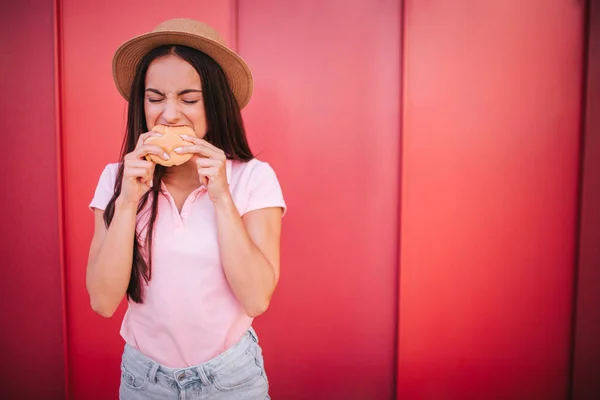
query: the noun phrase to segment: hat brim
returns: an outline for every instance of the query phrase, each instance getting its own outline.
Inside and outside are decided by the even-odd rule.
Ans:
[[[226,75],[231,89],[238,103],[240,109],[244,108],[250,100],[253,90],[253,78],[249,68],[242,58],[225,46],[215,41],[199,36],[182,32],[163,32],[147,33],[133,38],[122,44],[117,50],[113,58],[113,77],[118,91],[125,99],[129,101],[130,90],[137,66],[146,53],[157,47],[164,45],[184,45],[198,50],[208,55],[218,63]]]

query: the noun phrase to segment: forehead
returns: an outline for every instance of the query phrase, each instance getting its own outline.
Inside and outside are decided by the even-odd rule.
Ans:
[[[147,87],[151,86],[157,89],[166,89],[170,88],[177,89],[200,88],[201,84],[201,80],[199,75],[192,65],[178,56],[171,54],[153,60],[149,66],[146,76],[145,82]]]

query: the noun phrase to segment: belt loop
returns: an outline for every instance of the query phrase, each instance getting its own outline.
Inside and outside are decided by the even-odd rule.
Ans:
[[[205,371],[205,366],[199,366],[197,367],[196,368],[197,372],[203,385],[207,386],[211,385],[211,381],[209,377],[209,371]]]
[[[159,368],[159,364],[152,362],[151,366],[148,373],[148,378],[150,382],[156,383],[157,381],[157,372]]]
[[[250,334],[253,339],[256,343],[259,343],[258,335],[257,334],[253,327],[251,326],[249,329]]]

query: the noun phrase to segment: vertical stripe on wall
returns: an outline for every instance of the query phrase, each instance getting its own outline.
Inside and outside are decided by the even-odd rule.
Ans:
[[[570,0],[444,1],[405,1],[403,170],[402,181],[400,312],[398,397],[404,399],[564,399],[567,394],[568,365],[575,243],[580,112],[583,2]]]
[[[345,0],[288,2],[269,0],[239,0],[239,52],[249,63],[255,77],[255,94],[244,114],[254,152],[274,166],[280,178],[289,207],[283,226],[281,279],[269,311],[256,322],[275,399],[391,399],[394,393],[395,337],[397,314],[397,275],[399,163],[400,37],[400,1]]]
[[[0,13],[0,38],[2,45],[0,57],[2,128],[4,155],[0,160],[2,191],[0,195],[0,239],[2,251],[2,278],[0,282],[0,320],[4,323],[0,338],[0,382],[0,397],[8,399],[61,399],[65,397],[65,384],[62,299],[58,220],[57,133],[55,129],[54,16],[52,0],[33,0],[24,2],[5,2]]]
[[[583,143],[581,186],[581,209],[580,214],[578,275],[576,305],[572,400],[585,400],[597,397],[600,392],[600,348],[599,344],[600,332],[600,111],[600,3],[594,0],[589,2],[588,29],[587,88],[585,100],[586,104]]]

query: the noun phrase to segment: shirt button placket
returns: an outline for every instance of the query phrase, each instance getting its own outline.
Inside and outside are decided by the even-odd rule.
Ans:
[[[182,221],[185,221],[186,219],[189,215],[189,209],[191,206],[192,201],[191,198],[187,198],[189,199],[186,199],[182,207],[182,209],[180,215]]]

